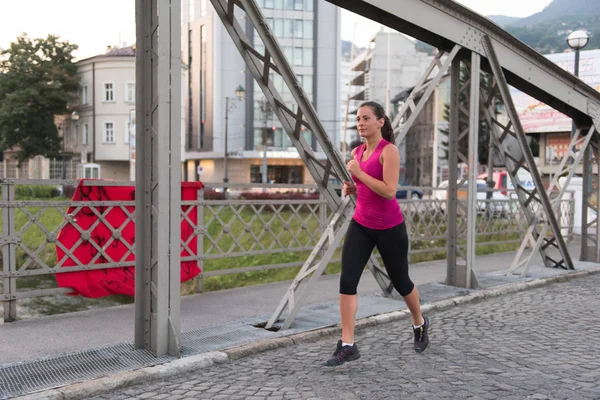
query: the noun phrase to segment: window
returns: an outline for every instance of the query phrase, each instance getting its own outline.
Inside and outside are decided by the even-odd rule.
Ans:
[[[272,18],[266,18],[267,25],[268,25],[271,31],[275,30],[274,29],[274,19]]]
[[[284,35],[282,35],[286,38],[293,38],[294,34],[294,20],[290,19],[284,19]]]
[[[273,9],[274,7],[274,0],[265,0],[264,3],[264,8],[269,9]]]
[[[107,82],[109,83],[104,83],[104,102],[113,102],[115,98],[114,95],[114,84],[111,82]]]
[[[303,0],[295,0],[294,3],[294,9],[297,10],[302,11],[304,7],[303,6]]]
[[[274,20],[274,32],[275,36],[280,38],[284,36],[284,32],[283,21],[284,20],[279,18]]]
[[[130,121],[126,121],[126,126],[124,138],[124,142],[125,144],[129,144],[130,143],[131,129],[131,123]]]
[[[314,7],[314,0],[304,0],[305,11],[313,11]]]
[[[303,38],[303,20],[295,20],[294,23],[294,38]]]
[[[88,86],[86,85],[87,86],[83,86],[81,90],[81,103],[82,105],[86,105],[89,104],[88,101]]]
[[[274,7],[275,9],[279,9],[279,10],[283,9],[283,0],[275,0]]]
[[[127,82],[125,85],[125,92],[126,94],[125,101],[130,103],[134,103],[135,101],[135,97],[136,87],[134,82]]]
[[[293,51],[293,47],[286,46],[285,48],[284,46],[284,53],[287,60],[290,64],[293,64],[293,58],[294,54]]]
[[[83,126],[82,135],[82,143],[83,145],[87,145],[88,144],[89,136],[89,128],[88,124],[84,124]]]
[[[285,9],[289,10],[293,10],[294,8],[295,0],[284,0],[285,2]]]
[[[306,66],[313,66],[313,48],[303,48],[303,55],[304,57],[303,61],[304,61],[303,65]]]
[[[108,143],[112,144],[115,143],[115,136],[114,123],[112,122],[105,122],[104,124],[103,139],[103,143]]]
[[[307,39],[313,39],[313,21],[311,20],[304,20],[304,38]]]
[[[305,93],[309,94],[313,92],[313,76],[311,75],[304,75],[303,77],[302,86],[305,92]]]
[[[301,47],[295,47],[294,50],[294,65],[297,66],[302,66],[303,64],[303,48]]]

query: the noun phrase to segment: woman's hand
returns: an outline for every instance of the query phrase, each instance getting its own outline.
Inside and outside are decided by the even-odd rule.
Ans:
[[[352,182],[348,181],[344,181],[343,186],[343,192],[345,196],[351,195],[355,195],[356,193],[356,185]]]
[[[355,160],[350,160],[347,165],[347,169],[351,175],[359,179],[360,179],[361,176],[363,172],[360,167],[359,163]]]

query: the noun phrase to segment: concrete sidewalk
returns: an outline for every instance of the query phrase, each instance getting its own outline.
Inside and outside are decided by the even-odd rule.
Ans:
[[[0,326],[0,399],[102,377],[173,361],[170,357],[156,359],[146,352],[132,351],[134,309],[131,305],[106,309],[75,313],[5,324]],[[260,346],[251,345],[261,341],[266,349],[283,338],[332,326],[339,322],[337,307],[337,289],[339,276],[324,276],[319,281],[303,310],[299,314],[291,330],[274,333],[253,326],[268,319],[290,284],[286,282],[188,296],[182,299],[182,347],[183,361],[213,351],[245,346],[256,351]],[[502,275],[516,254],[512,252],[478,257],[476,271],[483,287],[490,288],[508,284],[521,284],[534,279],[566,274],[566,271],[555,270],[534,266],[528,278]],[[464,296],[471,292],[442,285],[446,272],[446,260],[412,265],[411,276],[421,291],[423,302],[431,304],[459,296]],[[359,288],[360,298],[359,319],[405,309],[403,301],[384,298],[370,273],[365,272]],[[580,244],[576,241],[568,245],[573,258],[578,258]],[[589,263],[575,263],[578,270],[594,269],[598,265]],[[29,370],[45,376],[43,380],[32,382]]]

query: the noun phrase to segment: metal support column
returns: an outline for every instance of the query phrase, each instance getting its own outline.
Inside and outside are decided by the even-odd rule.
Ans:
[[[478,147],[480,116],[479,108],[480,102],[480,95],[479,91],[481,76],[480,70],[481,56],[473,51],[471,59],[469,101],[470,103],[469,116],[468,174],[467,225],[466,262],[464,265],[457,265],[457,286],[468,288],[474,288],[478,287],[477,279],[473,270],[475,260],[476,236],[477,214],[478,205],[477,200],[478,151]]]
[[[167,355],[179,357],[180,316],[180,296],[181,150],[181,37],[180,30],[181,0],[136,0],[137,43],[136,48],[136,98],[137,140],[138,152],[141,156],[136,159],[136,280],[135,303],[135,347],[149,349],[158,356]]]
[[[473,57],[472,64],[468,70],[471,78],[461,85],[461,62],[458,58],[453,60],[451,70],[450,126],[449,139],[449,158],[450,172],[446,207],[447,213],[447,271],[445,283],[449,285],[472,288],[478,285],[477,279],[473,270],[476,217],[476,193],[475,180],[469,179],[467,203],[458,201],[458,188],[463,186],[468,177],[459,181],[457,167],[461,163],[469,166],[470,173],[476,175],[476,166],[473,161],[477,162],[476,145],[479,120],[478,115],[478,108],[471,101],[468,109],[461,106],[461,99],[471,99],[470,88],[476,79],[476,87],[479,87],[480,72],[479,66],[480,61],[477,57]],[[469,154],[463,154],[459,151],[460,145],[468,134],[470,141],[475,141],[475,147],[469,143]],[[474,239],[472,245],[459,245],[459,238],[469,239],[470,236]],[[469,125],[461,126],[461,115],[469,121]],[[470,129],[475,129],[475,135],[471,135]],[[476,112],[475,118],[471,119],[472,112]]]
[[[589,145],[585,148],[583,174],[582,224],[581,253],[580,260],[598,263],[600,262],[600,221],[598,217],[598,213],[600,209],[598,205],[598,199],[600,199],[600,132],[597,132],[594,138],[592,138]],[[590,211],[594,214],[590,217]],[[595,197],[596,201],[591,200]]]
[[[495,79],[495,85],[492,91],[498,90],[510,120],[508,126],[503,126],[493,117],[494,128],[493,133],[497,140],[497,146],[500,150],[501,155],[517,194],[522,210],[527,220],[532,237],[536,240],[542,236],[546,242],[539,250],[545,265],[549,267],[573,269],[573,265],[548,196],[544,187],[530,148],[528,144],[509,91],[505,76],[489,36],[482,36],[482,43]],[[516,159],[507,152],[502,145],[503,140],[510,134],[518,141],[522,154],[521,159]],[[549,239],[544,235],[540,235],[536,213],[539,208],[542,208],[545,215],[553,236]],[[518,178],[518,171],[522,168],[529,172],[535,185],[535,189],[531,192],[524,188]],[[549,246],[554,246],[560,253],[557,258],[552,258],[546,249]],[[500,135],[496,131],[497,126],[503,127],[503,131]],[[496,93],[492,93],[489,97],[494,97]]]
[[[14,322],[17,318],[17,303],[16,296],[17,290],[15,273],[17,272],[16,263],[16,250],[17,246],[16,241],[15,212],[15,208],[10,206],[5,206],[2,210],[2,234],[5,241],[2,249],[3,267],[3,272],[9,275],[4,277],[3,282],[2,296],[4,316],[4,322]],[[2,184],[2,201],[9,203],[15,200],[15,185],[11,182]]]
[[[457,259],[458,225],[458,218],[457,220],[458,209],[457,190],[458,186],[457,182],[458,178],[457,169],[459,155],[458,152],[459,133],[460,101],[460,79],[461,63],[460,59],[454,59],[451,66],[450,85],[450,109],[449,132],[448,144],[449,152],[449,182],[447,192],[446,206],[447,224],[447,270],[445,283],[453,286],[457,285],[456,268]]]

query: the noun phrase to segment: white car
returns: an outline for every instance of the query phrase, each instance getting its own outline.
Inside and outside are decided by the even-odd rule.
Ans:
[[[505,216],[511,212],[511,200],[499,191],[493,191],[491,199],[487,201],[487,183],[483,180],[477,180],[477,212],[482,213],[486,212],[486,205],[490,203],[490,209],[494,215]],[[440,208],[445,212],[446,206],[447,192],[449,183],[447,180],[441,182],[437,190],[434,190],[432,197],[436,200],[443,201]],[[458,188],[458,199],[465,202],[467,198],[468,182],[465,181],[462,186]]]

